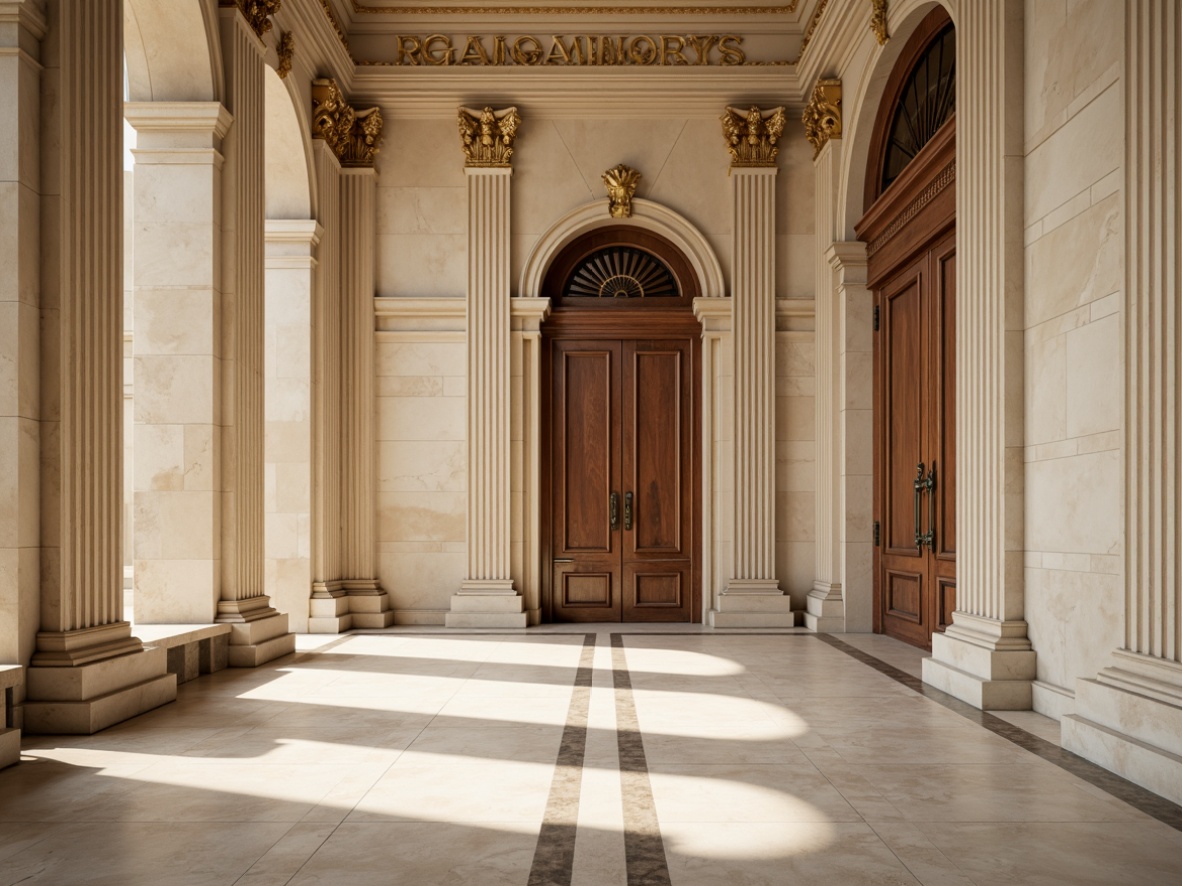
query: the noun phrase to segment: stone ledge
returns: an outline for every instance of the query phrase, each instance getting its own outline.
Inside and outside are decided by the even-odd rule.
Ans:
[[[167,671],[176,675],[178,684],[187,682],[201,675],[215,672],[226,668],[228,663],[227,649],[232,626],[224,624],[211,624],[135,625],[135,633],[147,647],[164,648],[167,652]]]
[[[3,717],[0,721],[0,770],[20,761],[20,729],[14,727],[15,710],[14,709],[14,689],[23,679],[24,668],[20,665],[10,664],[0,664],[0,690],[4,698],[4,708]]]

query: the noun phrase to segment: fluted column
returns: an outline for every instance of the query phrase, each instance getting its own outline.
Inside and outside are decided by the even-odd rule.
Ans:
[[[487,107],[480,111],[459,111],[468,190],[467,381],[467,419],[468,463],[467,488],[467,576],[453,600],[445,623],[450,627],[524,627],[527,622],[523,598],[517,593],[510,571],[511,504],[510,499],[510,190],[513,144],[520,120],[514,107],[499,112]]]
[[[260,34],[266,23],[250,21],[239,7],[224,7],[218,11],[225,78],[224,104],[235,120],[222,145],[225,158],[222,200],[222,321],[224,330],[221,379],[222,417],[221,597],[216,621],[231,624],[229,665],[253,667],[294,650],[294,637],[288,633],[288,617],[274,609],[264,591],[264,341],[265,270],[264,133],[265,122],[264,45]]]
[[[775,230],[776,141],[783,127],[783,109],[766,112],[753,108],[744,112],[729,110],[723,119],[732,157],[732,307],[734,394],[734,498],[733,551],[730,578],[709,617],[714,626],[775,626],[795,624],[790,599],[781,592],[775,572]]]
[[[374,419],[375,405],[375,355],[374,278],[376,222],[376,171],[370,166],[342,170],[340,208],[342,234],[341,297],[343,356],[342,426],[344,459],[342,488],[344,587],[348,594],[353,627],[386,627],[395,622],[389,599],[376,576],[376,464]]]
[[[1179,294],[1182,278],[1177,250],[1182,229],[1178,171],[1182,152],[1182,117],[1179,113],[1179,88],[1182,83],[1182,14],[1172,0],[1136,0],[1126,6],[1125,87],[1125,330],[1125,633],[1123,647],[1113,652],[1111,664],[1094,678],[1077,681],[1075,714],[1062,719],[1063,746],[1177,802],[1182,802],[1182,585],[1178,564],[1182,548],[1182,503],[1179,498],[1182,404],[1182,375]]]
[[[37,393],[40,370],[39,295],[41,278],[38,255],[41,141],[39,127],[40,110],[41,40],[46,34],[46,20],[40,6],[27,2],[2,2],[0,14],[8,24],[0,33],[0,88],[9,100],[9,128],[13,134],[0,156],[0,226],[10,246],[5,262],[0,263],[0,351],[8,367],[0,376],[0,564],[5,577],[0,587],[0,693],[11,689],[16,714],[25,698],[25,681],[18,665],[27,664],[34,651],[38,620],[40,590],[39,427],[41,409]],[[20,722],[0,722],[0,769],[20,761]]]
[[[122,0],[95,0],[86,4],[53,0],[48,4],[41,100],[44,143],[41,172],[41,330],[41,619],[27,684],[24,721],[30,731],[90,733],[176,698],[176,677],[167,673],[164,649],[144,649],[123,616],[121,528],[122,486],[122,301]]]
[[[957,25],[957,378],[956,401],[957,453],[957,610],[947,631],[933,635],[933,657],[924,661],[923,680],[983,709],[1030,709],[1035,663],[1024,620],[1023,547],[1023,335],[1024,318],[1023,199],[1023,134],[1023,6],[1019,0],[964,4]]]

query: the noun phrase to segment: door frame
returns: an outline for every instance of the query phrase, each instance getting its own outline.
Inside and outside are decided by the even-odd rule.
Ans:
[[[691,477],[689,490],[691,517],[691,552],[690,623],[701,623],[703,615],[702,571],[703,501],[702,466],[702,325],[693,312],[693,299],[699,295],[699,282],[690,262],[677,247],[656,233],[631,226],[599,227],[573,240],[549,263],[542,293],[551,299],[552,311],[541,324],[540,481],[540,542],[541,618],[544,623],[553,623],[553,525],[553,341],[558,340],[609,340],[632,341],[679,338],[689,340],[691,356],[690,429]],[[669,307],[653,307],[640,303],[596,303],[583,306],[564,304],[560,295],[564,275],[582,254],[614,243],[640,247],[658,256],[670,267],[678,281],[681,297]]]

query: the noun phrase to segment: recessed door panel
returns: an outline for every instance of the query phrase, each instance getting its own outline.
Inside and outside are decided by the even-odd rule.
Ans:
[[[692,339],[601,341],[557,340],[553,343],[552,384],[552,493],[553,553],[551,596],[555,620],[689,621],[692,613],[693,550],[693,452]]]

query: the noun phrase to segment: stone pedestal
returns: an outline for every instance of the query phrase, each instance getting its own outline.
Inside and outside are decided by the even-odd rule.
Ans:
[[[0,701],[2,701],[0,719],[0,770],[20,761],[20,742],[21,730],[16,726],[15,690],[23,681],[23,668],[18,665],[0,665]]]

